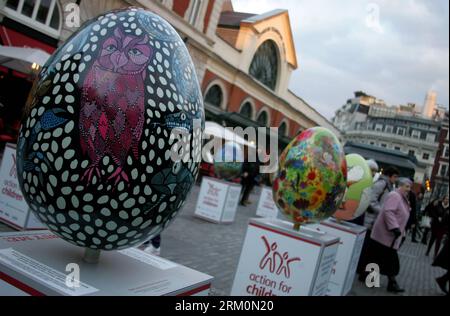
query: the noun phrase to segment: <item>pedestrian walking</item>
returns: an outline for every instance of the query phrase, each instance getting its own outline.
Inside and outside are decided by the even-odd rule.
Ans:
[[[245,206],[252,203],[249,200],[249,196],[255,185],[260,184],[258,183],[259,175],[259,170],[260,164],[257,162],[249,162],[247,161],[243,163],[241,180],[242,190],[242,196],[240,201],[240,205]]]
[[[413,231],[416,226],[417,222],[417,200],[416,195],[411,189],[408,194],[408,198],[411,209],[410,215],[405,229],[405,235],[402,239],[402,241],[400,247],[402,246],[405,241],[408,234]],[[413,183],[412,179],[410,183]]]
[[[422,238],[421,242],[423,243],[421,244],[427,245],[428,241],[428,235],[431,230],[431,214],[435,213],[434,208],[436,208],[437,207],[439,203],[439,199],[435,199],[430,202],[426,207],[424,211],[421,224],[423,228]]]
[[[437,206],[431,209],[431,237],[427,249],[426,256],[429,256],[434,243],[435,244],[434,253],[434,259],[436,258],[439,251],[442,240],[445,234],[448,234],[449,224],[449,198],[447,194],[443,199]]]
[[[373,180],[374,184],[378,179],[380,177],[379,168],[378,164],[377,163],[374,159],[368,159],[370,160],[366,160],[370,169],[372,173]]]
[[[160,234],[142,244],[140,247],[140,249],[148,253],[158,256],[160,255],[161,247],[161,236]]]
[[[395,167],[390,167],[385,170],[385,174],[378,177],[378,178],[374,183],[371,189],[371,202],[365,214],[364,226],[368,229],[367,230],[357,269],[357,273],[359,274],[359,280],[363,282],[366,281],[367,271],[365,271],[367,264],[371,262],[367,260],[370,237],[374,223],[378,215],[382,208],[383,203],[389,193],[393,191],[395,182],[398,180],[399,172]]]
[[[442,268],[448,271],[445,274],[440,277],[436,278],[436,281],[440,289],[447,295],[449,295],[449,293],[447,289],[447,285],[449,282],[449,258],[448,237],[443,247],[434,261],[432,265],[433,266]]]
[[[379,177],[374,184],[371,190],[371,199],[369,207],[366,213],[365,225],[368,229],[372,229],[373,225],[375,222],[379,213],[381,212],[383,204],[389,192],[391,192],[394,190],[394,186],[398,179],[400,174],[398,170],[394,167],[389,167],[385,170],[384,174]]]
[[[419,226],[420,221],[421,223],[422,216],[421,212],[423,197],[423,193],[419,192],[416,197],[415,212],[415,222],[412,228],[412,236],[411,241],[414,243],[418,243],[417,236],[419,232],[420,227]]]
[[[406,227],[410,214],[411,208],[409,204],[408,194],[412,186],[411,180],[407,178],[400,178],[398,189],[389,193],[386,198],[381,211],[375,222],[370,236],[370,240],[368,250],[368,258],[369,262],[378,264],[381,274],[387,276],[389,280],[387,290],[394,293],[400,293],[405,291],[397,284],[396,277],[400,270],[400,263],[397,251],[400,247],[401,239],[405,235]]]

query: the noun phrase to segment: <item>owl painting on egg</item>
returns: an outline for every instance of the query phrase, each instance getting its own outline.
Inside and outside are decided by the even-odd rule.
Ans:
[[[199,172],[204,116],[203,100],[194,65],[184,42],[172,26],[156,14],[141,8],[125,8],[106,13],[86,23],[64,43],[58,49],[50,58],[39,74],[23,120],[17,147],[17,169],[20,187],[31,210],[52,232],[72,244],[96,250],[118,250],[136,246],[161,233],[176,216],[184,204]]]
[[[146,68],[153,54],[152,49],[147,45],[148,35],[138,37],[134,35],[126,35],[119,27],[114,30],[114,35],[106,39],[103,43],[99,55],[94,63],[83,84],[79,125],[81,146],[83,153],[88,155],[90,163],[82,178],[90,182],[95,172],[100,179],[101,175],[98,165],[105,155],[110,155],[117,167],[113,173],[108,179],[114,181],[115,186],[121,180],[129,183],[129,178],[123,169],[123,165],[130,150],[136,159],[138,159],[138,148],[143,128],[145,107],[144,82],[146,75]],[[107,122],[113,122],[112,126]]]

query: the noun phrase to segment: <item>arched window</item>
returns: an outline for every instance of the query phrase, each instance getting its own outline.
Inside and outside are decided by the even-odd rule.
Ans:
[[[205,103],[208,104],[218,107],[220,107],[222,106],[223,98],[223,94],[222,90],[218,84],[214,85],[207,91],[205,98]]]
[[[274,42],[270,40],[263,43],[257,50],[254,56],[249,69],[249,74],[257,80],[274,91],[277,83],[278,71],[278,57],[277,48]]]
[[[252,106],[250,102],[245,102],[241,108],[240,113],[240,114],[248,118],[252,119],[253,115],[253,110]]]
[[[280,126],[279,125],[278,134],[281,136],[287,136],[287,126],[286,122],[282,122]]]
[[[257,122],[258,124],[262,126],[267,126],[268,124],[268,117],[267,112],[263,111],[258,115]]]
[[[54,37],[59,37],[62,19],[60,13],[59,5],[57,0],[7,0],[4,9],[5,13],[12,18],[20,22]]]

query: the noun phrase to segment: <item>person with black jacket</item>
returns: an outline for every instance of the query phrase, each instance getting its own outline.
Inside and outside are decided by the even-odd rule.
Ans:
[[[402,246],[406,239],[406,237],[408,233],[412,228],[413,232],[413,236],[412,240],[414,241],[415,239],[414,230],[417,224],[417,200],[416,195],[413,191],[409,191],[408,196],[409,203],[411,208],[410,215],[407,224],[405,228],[405,235],[402,239],[401,245],[399,246]]]
[[[449,254],[450,256],[448,245],[448,238],[442,249],[434,261],[432,265],[433,266],[442,268],[448,271],[445,274],[440,277],[436,278],[436,282],[437,282],[440,289],[441,289],[448,297],[449,293],[446,287],[447,287],[447,283],[449,283]]]
[[[439,199],[434,199],[427,205],[424,211],[423,216],[426,216],[431,218],[431,213],[432,215],[435,211],[433,210],[438,206],[439,202]],[[425,227],[423,228],[422,237],[422,241],[421,239],[422,244],[427,245],[428,241],[428,235],[431,229],[431,227]]]
[[[148,253],[158,256],[160,255],[161,247],[161,236],[160,234],[142,244],[140,247],[140,249]]]
[[[251,162],[245,161],[243,164],[242,169],[241,184],[243,189],[242,196],[240,203],[240,205],[245,206],[248,204],[250,204],[249,199],[250,194],[256,184],[259,184],[257,180],[259,174],[260,162]]]
[[[436,258],[440,248],[441,242],[445,234],[448,234],[449,224],[449,197],[445,196],[443,200],[436,207],[432,209],[432,213],[430,214],[431,218],[431,236],[427,251],[425,256],[428,256],[434,243],[436,243],[434,251],[434,258]]]
[[[419,229],[419,224],[422,216],[421,214],[421,210],[423,198],[423,193],[419,192],[416,197],[415,204],[415,208],[414,215],[415,219],[414,221],[414,225],[412,225],[412,237],[411,241],[414,243],[418,243],[417,236]],[[413,216],[413,213],[411,213],[411,216]]]

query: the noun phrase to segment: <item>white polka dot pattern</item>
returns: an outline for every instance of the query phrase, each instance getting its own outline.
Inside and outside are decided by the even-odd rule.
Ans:
[[[40,73],[31,108],[22,125],[17,149],[19,182],[27,202],[38,218],[60,237],[78,246],[107,250],[123,249],[140,243],[160,233],[175,216],[190,190],[198,173],[198,163],[190,160],[200,161],[202,129],[194,129],[194,120],[204,121],[202,97],[192,61],[183,42],[175,30],[166,21],[150,12],[134,8],[105,14],[88,23],[55,53]],[[93,90],[99,93],[108,82],[114,82],[109,91],[120,89],[119,74],[128,88],[123,94],[114,93],[119,98],[117,102],[104,93],[86,103]],[[187,144],[183,157],[189,159],[173,162],[170,158],[170,149],[179,139],[172,137],[174,131],[182,134],[181,140]],[[101,59],[105,54],[112,54],[125,44],[135,42],[135,48],[106,62]],[[132,78],[132,72],[124,73],[137,65],[145,65],[140,75],[140,81]],[[103,76],[95,77],[93,70],[111,65],[111,70],[105,71]],[[140,94],[144,97],[142,115],[139,108],[138,98],[139,85],[143,86]],[[115,141],[127,132],[131,136],[120,141]],[[86,130],[87,120],[91,120],[95,123]],[[84,140],[93,147],[85,147]],[[133,144],[126,143],[135,139]]]

